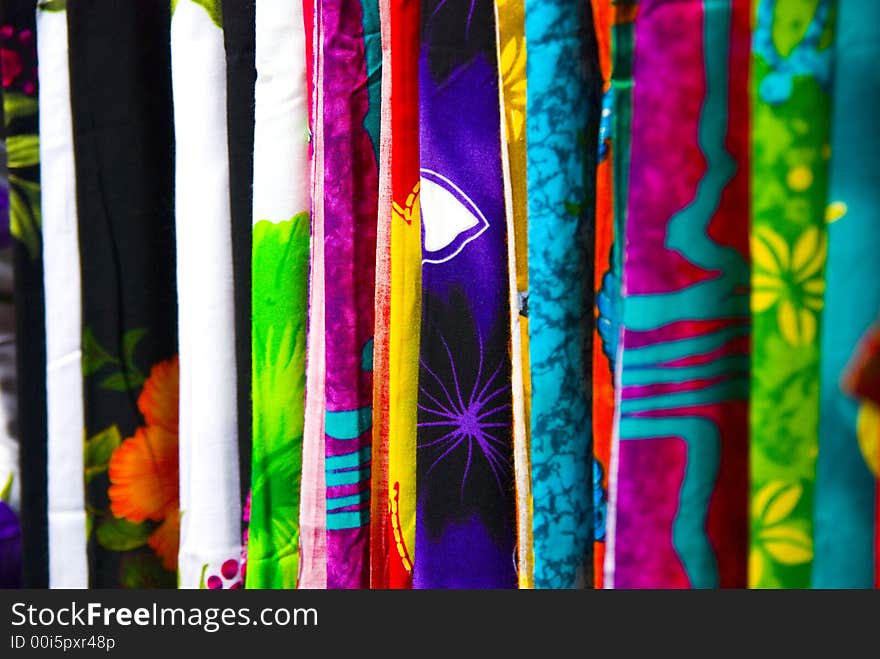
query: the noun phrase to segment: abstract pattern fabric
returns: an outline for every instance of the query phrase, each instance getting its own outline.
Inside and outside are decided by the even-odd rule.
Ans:
[[[418,404],[416,545],[414,569],[414,588],[509,588],[518,585],[514,561],[516,529],[512,434],[509,296],[506,225],[501,153],[501,127],[494,5],[490,0],[454,4],[442,0],[422,4],[419,73],[420,143],[420,206],[422,222],[422,315]],[[448,121],[452,109],[462,111],[455,122]]]
[[[827,174],[835,1],[825,0],[811,3],[757,0],[752,49],[752,218],[751,222],[752,280],[752,326],[750,408],[750,468],[751,478],[749,586],[809,588],[813,555],[813,504],[819,436],[820,323],[825,291],[824,268],[828,247],[825,211],[827,200]]]
[[[380,321],[387,327],[386,376],[387,399],[382,410],[380,396],[375,396],[374,425],[374,445],[372,454],[373,488],[372,587],[411,588],[416,523],[416,413],[418,382],[418,358],[421,287],[421,235],[419,179],[418,89],[419,3],[412,0],[390,0],[382,4],[383,82],[382,129],[391,133],[381,141],[383,184],[379,212],[380,231],[384,230],[386,244],[385,293],[380,292],[380,262],[377,258],[376,327],[374,357],[380,354]],[[374,390],[384,386],[376,369]],[[388,309],[383,320],[380,308]]]
[[[589,3],[560,0],[525,0],[525,35],[529,50],[527,59],[528,95],[527,119],[528,211],[528,301],[531,396],[530,443],[531,454],[535,588],[582,586],[592,580],[592,439],[590,431],[590,388],[588,382],[590,336],[591,251],[579,247],[585,239],[589,243],[594,216],[596,139],[600,108],[600,73],[598,69],[594,28]]]
[[[321,86],[322,110],[314,119],[322,124],[321,170],[315,174],[322,177],[325,292],[325,411],[327,588],[361,588],[369,586],[370,453],[372,436],[372,348],[378,190],[378,139],[380,112],[381,57],[380,30],[377,0],[340,0],[317,4],[318,48],[321,60],[316,86]]]
[[[618,352],[620,375],[619,439],[614,516],[606,588],[745,586],[747,411],[748,385],[748,224],[744,222],[748,185],[748,113],[747,100],[749,7],[747,2],[678,2],[643,0],[635,30],[633,126],[623,283],[623,324]]]

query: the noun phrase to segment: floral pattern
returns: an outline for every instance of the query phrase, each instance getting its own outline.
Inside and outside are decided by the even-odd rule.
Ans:
[[[137,408],[145,422],[124,440],[117,424],[113,425],[88,438],[85,445],[86,484],[105,475],[108,482],[106,508],[93,495],[87,503],[88,529],[100,546],[109,551],[122,553],[120,581],[126,587],[172,586],[177,564],[180,528],[178,414],[179,363],[177,356],[154,365],[145,381],[137,399]],[[92,337],[90,341],[94,352],[103,356],[101,365],[125,363],[102,349]],[[135,329],[130,352],[144,333]],[[116,375],[123,379],[124,370],[104,377],[104,382]],[[84,371],[89,372],[89,363],[84,354]],[[141,548],[149,548],[152,554],[144,554]]]
[[[782,337],[791,345],[797,346],[810,343],[817,338],[818,314],[822,311],[825,286],[823,275],[823,267],[827,253],[827,238],[817,227],[810,227],[797,238],[793,248],[780,236],[769,227],[759,227],[752,237],[752,254],[754,265],[752,280],[752,309],[758,313],[773,309],[777,312],[777,320]]]
[[[750,406],[751,538],[749,584],[754,587],[806,588],[811,584],[813,499],[819,441],[820,366],[819,343],[825,288],[824,270],[827,253],[827,162],[830,156],[829,144],[831,48],[833,41],[832,0],[799,3],[758,0],[753,35],[752,64],[752,180],[761,184],[752,186],[752,340]]]
[[[9,192],[9,229],[12,235],[25,246],[31,259],[35,260],[39,257],[41,216],[40,210],[39,157],[36,41],[34,32],[31,28],[17,29],[11,25],[1,25],[0,30],[0,67],[2,71],[3,105],[5,126]]]
[[[790,484],[783,481],[772,481],[759,490],[752,500],[752,525],[751,534],[753,542],[749,558],[749,587],[778,586],[779,582],[769,574],[769,565],[773,562],[786,566],[795,566],[804,564],[813,559],[813,546],[808,524],[792,515],[802,500],[805,488],[799,484]]]

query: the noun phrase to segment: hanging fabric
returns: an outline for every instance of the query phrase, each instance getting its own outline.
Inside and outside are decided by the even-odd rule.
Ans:
[[[755,0],[752,45],[752,135],[751,194],[752,316],[750,411],[750,475],[751,479],[749,585],[753,587],[809,588],[813,551],[814,490],[819,439],[820,369],[819,358],[821,319],[825,290],[824,269],[828,248],[825,218],[829,148],[830,97],[832,86],[835,1],[823,0],[810,4]]]
[[[82,356],[85,432],[85,471],[90,587],[175,587],[176,581],[178,529],[178,439],[177,360],[173,210],[172,117],[167,5],[152,4],[112,4],[84,1],[71,4],[67,11],[71,100],[82,293]]]
[[[312,138],[309,151],[310,165],[310,206],[311,228],[308,319],[307,325],[306,394],[303,440],[303,455],[302,484],[300,500],[300,554],[298,588],[327,588],[327,541],[324,415],[325,401],[325,326],[324,263],[324,128],[322,119],[324,97],[321,23],[319,19],[321,4],[307,0],[303,3],[306,40],[307,87],[309,103],[309,122]]]
[[[248,540],[248,588],[295,588],[298,574],[300,498],[304,409],[306,317],[309,253],[309,224],[308,125],[304,25],[300,7],[287,2],[275,0],[260,3],[256,11],[256,66],[253,201],[252,298],[253,391],[253,457],[252,494]]]
[[[414,588],[516,588],[516,515],[513,459],[511,373],[509,346],[511,329],[504,184],[502,171],[500,99],[493,2],[454,4],[442,0],[423,3],[419,63],[420,153],[421,180],[419,189],[422,224],[422,311],[417,429],[417,498]]]
[[[66,9],[51,10],[41,5],[37,12],[37,37],[40,90],[40,135],[41,195],[45,302],[51,313],[46,316],[48,456],[49,581],[50,587],[83,588],[88,587],[87,532],[83,482],[84,458],[82,447],[83,405],[80,268],[68,58]]]
[[[592,437],[590,429],[590,388],[586,377],[589,369],[591,289],[595,187],[595,154],[601,103],[595,33],[589,4],[578,2],[525,0],[525,35],[528,46],[527,77],[529,82],[527,116],[528,202],[528,298],[530,377],[531,381],[530,448],[531,454],[535,588],[570,588],[592,583]]]
[[[525,302],[528,294],[528,273],[527,224],[528,220],[526,134],[526,54],[524,0],[496,0],[495,7],[497,38],[497,54],[500,80],[503,131],[505,138],[502,161],[505,193],[511,332],[511,373],[513,425],[513,445],[516,494],[517,528],[517,564],[520,588],[534,588],[534,567],[532,501],[529,433],[530,399],[528,312]]]
[[[180,0],[174,5],[170,31],[175,135],[175,201],[180,362],[180,587],[195,588],[222,577],[224,587],[241,587],[241,575],[233,569],[241,554],[241,506],[239,485],[233,285],[226,101],[226,66],[220,4]]]
[[[613,573],[613,545],[616,502],[616,481],[618,458],[617,414],[621,395],[618,373],[618,350],[623,303],[622,296],[623,262],[631,148],[633,84],[632,68],[635,22],[639,9],[638,0],[622,0],[610,7],[611,34],[610,38],[611,76],[609,90],[604,98],[599,138],[599,164],[597,170],[597,208],[595,278],[596,294],[596,332],[600,341],[594,337],[593,385],[594,477],[594,512],[596,524],[595,563],[595,588],[605,587],[606,570]],[[603,40],[600,34],[598,40],[601,49]],[[606,223],[610,213],[611,227]],[[610,239],[610,248],[603,250]]]
[[[239,0],[221,3],[226,62],[226,91],[229,168],[229,184],[234,292],[238,435],[239,450],[238,456],[242,506],[246,504],[250,489],[252,444],[251,383],[251,235],[253,199],[254,111],[254,93],[256,76],[255,57],[255,0]]]
[[[19,574],[24,587],[48,588],[48,522],[45,316],[44,312],[40,188],[38,89],[36,33],[36,13],[34,3],[26,0],[11,0],[0,5],[0,37],[4,128],[8,178],[8,230],[12,237],[13,277],[15,312],[15,385],[17,392],[17,448],[20,468],[0,475],[4,482],[0,489],[7,490],[4,500],[15,490],[20,494],[20,539],[22,570]],[[0,503],[4,515],[3,534],[11,545],[17,546],[17,523],[9,507]]]
[[[619,437],[612,573],[606,575],[606,586],[621,588],[654,587],[743,587],[745,583],[747,528],[743,505],[747,493],[748,299],[748,227],[747,223],[748,157],[748,2],[676,2],[643,0],[636,24],[630,182],[626,222],[620,369]]]
[[[377,0],[339,0],[318,5],[318,40],[315,46],[321,57],[320,73],[315,86],[321,86],[321,111],[314,120],[322,134],[319,177],[323,197],[325,364],[325,432],[327,588],[361,588],[369,586],[370,455],[372,434],[372,365],[374,310],[381,66],[380,30]]]
[[[880,166],[880,141],[874,132],[865,130],[880,106],[880,81],[875,64],[880,51],[872,27],[880,22],[880,5],[839,0],[837,11],[830,155],[828,202],[825,214],[828,234],[828,258],[826,266],[826,294],[820,344],[820,411],[814,523],[815,554],[811,585],[818,588],[872,588],[875,582],[875,556],[877,465],[880,458],[880,415],[875,402],[854,397],[852,391],[844,390],[847,365],[857,362],[861,342],[880,313],[880,290],[875,271],[876,255],[880,249],[880,195],[875,182]]]
[[[378,588],[411,588],[416,526],[416,418],[421,281],[421,234],[419,183],[418,63],[419,3],[411,0],[389,0],[379,5],[382,15],[383,75],[380,201],[377,259],[376,325],[374,351],[375,400],[374,405],[374,444],[372,454],[373,493],[371,554],[372,566],[371,586]]]

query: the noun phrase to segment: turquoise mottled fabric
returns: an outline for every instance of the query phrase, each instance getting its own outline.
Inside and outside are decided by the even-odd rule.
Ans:
[[[535,588],[569,588],[579,586],[591,575],[592,532],[592,446],[589,385],[585,381],[591,344],[591,252],[595,189],[596,142],[601,100],[601,76],[589,3],[566,0],[525,0],[525,29],[528,48],[527,156],[528,178],[529,347],[532,390],[530,427],[533,506],[534,580]]]
[[[826,293],[822,327],[820,435],[815,496],[813,586],[820,588],[869,588],[874,586],[875,480],[860,450],[857,426],[860,404],[841,390],[841,376],[851,359],[859,341],[880,311],[880,269],[876,255],[880,254],[880,188],[877,184],[877,173],[880,169],[880,135],[873,129],[880,106],[880,42],[876,37],[876,26],[880,24],[880,3],[857,0],[839,0],[828,215],[828,259],[826,267]]]

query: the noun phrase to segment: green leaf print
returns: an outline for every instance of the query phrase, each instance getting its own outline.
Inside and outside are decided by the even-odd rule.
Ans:
[[[83,330],[82,341],[82,366],[84,375],[88,376],[96,372],[106,364],[111,363],[119,363],[116,359],[101,347],[98,343],[91,328],[87,327]]]
[[[105,516],[98,524],[95,532],[99,544],[105,548],[114,551],[128,551],[145,545],[152,532],[151,528],[147,523],[136,524],[123,519],[110,516]]]
[[[818,5],[820,0],[789,0],[785,2],[778,2],[775,7],[772,33],[775,46],[783,57],[787,57],[803,39],[810,21]]]
[[[14,135],[7,138],[7,166],[11,168],[23,168],[35,166],[39,164],[39,139],[37,135],[28,134],[26,135]]]
[[[130,329],[124,334],[122,343],[123,351],[123,361],[130,370],[137,370],[135,366],[133,358],[135,349],[143,337],[147,334],[147,330],[143,328]]]
[[[0,491],[0,501],[6,502],[8,503],[14,478],[14,474],[10,473],[5,483]]]
[[[145,379],[141,374],[118,372],[110,375],[100,382],[101,387],[108,390],[123,392],[135,389],[144,383]]]
[[[4,116],[5,123],[7,127],[17,118],[33,116],[38,110],[38,103],[37,98],[16,92],[9,92],[4,94],[3,100]]]
[[[176,587],[175,575],[164,568],[158,558],[152,552],[142,552],[123,556],[120,574],[120,585],[125,588],[134,589],[171,589]]]
[[[26,181],[11,172],[9,175],[10,233],[25,246],[31,259],[35,260],[39,256],[40,244],[40,225],[41,221],[39,199],[39,185]]]
[[[145,383],[146,377],[134,362],[134,353],[139,343],[147,333],[147,329],[137,328],[126,331],[122,339],[122,359],[111,354],[99,344],[91,328],[87,327],[83,330],[82,347],[82,366],[84,375],[88,376],[96,373],[108,365],[119,366],[120,370],[104,377],[100,383],[101,388],[122,392],[135,389]]]
[[[253,349],[253,477],[251,517],[248,548],[248,583],[254,587],[294,587],[297,572],[299,491],[301,472],[305,371],[305,329],[307,298],[309,219],[306,212],[282,222],[259,221],[253,228],[253,306],[252,327]]]
[[[192,2],[204,8],[212,22],[220,29],[223,30],[222,11],[222,0],[189,0]],[[179,1],[179,0],[171,0],[171,10],[172,16],[176,9]]]
[[[38,9],[43,11],[56,12],[66,11],[66,0],[44,0],[38,4]]]
[[[118,426],[114,424],[94,435],[85,442],[84,463],[86,483],[90,482],[95,476],[106,471],[113,453],[123,441]]]

